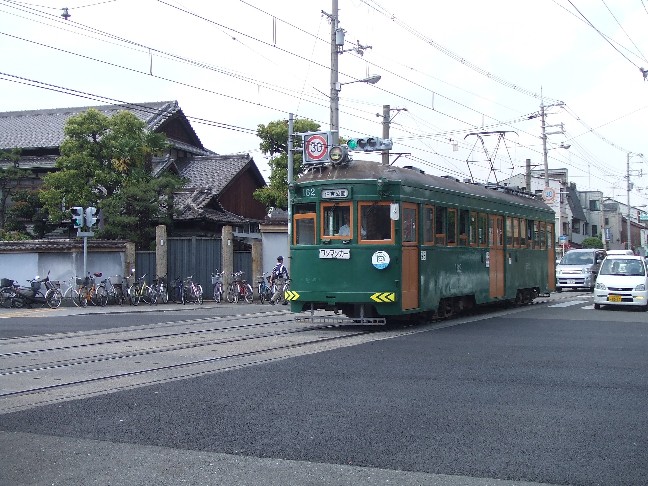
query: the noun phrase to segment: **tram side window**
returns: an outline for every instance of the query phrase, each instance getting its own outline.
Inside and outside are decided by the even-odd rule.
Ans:
[[[345,239],[349,239],[352,235],[351,230],[353,223],[351,219],[351,209],[350,205],[339,205],[322,205],[322,231],[323,237],[337,237]]]
[[[473,212],[474,213],[470,213],[470,236],[469,240],[470,246],[477,246],[478,224],[478,214]]]
[[[402,233],[402,239],[403,243],[410,242],[417,242],[417,226],[416,217],[417,213],[416,208],[404,207],[403,210]]]
[[[447,245],[451,246],[455,246],[457,243],[457,209],[449,208],[447,211],[448,220],[447,221]]]
[[[526,248],[527,244],[526,222],[526,220],[521,218],[519,222],[520,226],[519,230],[520,238],[520,247],[522,248]]]
[[[480,247],[486,247],[488,242],[487,238],[488,224],[488,218],[487,214],[483,213],[479,213],[478,220],[478,243]]]
[[[424,244],[429,245],[434,245],[434,206],[425,206],[424,211]]]
[[[468,243],[470,231],[470,212],[467,210],[460,210],[459,213],[459,242],[458,242],[460,246],[468,246]]]
[[[539,240],[540,245],[539,248],[545,251],[546,247],[546,226],[545,222],[539,222],[539,231],[540,235]]]
[[[535,222],[532,220],[527,220],[527,248],[533,248],[534,246],[534,234]]]
[[[446,245],[446,230],[447,214],[448,210],[444,207],[436,207],[435,218],[435,243],[439,245]]]
[[[392,221],[390,217],[390,207],[388,203],[359,203],[360,221],[361,228],[360,231],[360,241],[388,241],[393,239],[392,232]]]
[[[547,240],[547,248],[551,250],[551,249],[555,248],[554,247],[553,224],[549,223],[546,224]]]
[[[513,218],[513,245],[516,249],[520,247],[520,222],[519,218]]]
[[[541,247],[540,239],[541,237],[540,226],[538,221],[533,222],[534,226],[533,235],[534,235],[533,246],[534,249],[540,249]]]
[[[506,220],[506,243],[507,247],[512,247],[513,245],[513,218],[507,215]]]

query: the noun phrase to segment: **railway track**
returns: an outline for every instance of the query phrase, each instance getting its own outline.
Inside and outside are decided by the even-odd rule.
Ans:
[[[273,314],[215,317],[109,330],[57,334],[0,340],[0,414],[23,410],[42,405],[77,399],[245,367],[301,355],[357,344],[371,340],[374,329],[353,329],[319,325],[306,326],[295,322],[294,315],[286,311]]]

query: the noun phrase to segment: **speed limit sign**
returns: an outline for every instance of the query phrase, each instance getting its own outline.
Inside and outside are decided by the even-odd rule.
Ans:
[[[326,162],[329,161],[329,132],[317,132],[315,133],[304,133],[304,163]]]

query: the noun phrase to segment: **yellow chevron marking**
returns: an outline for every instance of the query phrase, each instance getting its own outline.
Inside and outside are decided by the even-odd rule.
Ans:
[[[396,298],[395,297],[395,293],[391,292],[378,292],[373,294],[370,298],[374,301],[380,303],[390,303],[395,302]]]
[[[298,300],[298,299],[300,296],[296,291],[288,290],[284,292],[285,298],[285,300],[289,301],[293,301]]]

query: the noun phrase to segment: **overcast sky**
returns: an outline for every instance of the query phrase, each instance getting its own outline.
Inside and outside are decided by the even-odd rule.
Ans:
[[[346,30],[346,50],[358,45],[371,46],[362,57],[352,51],[340,55],[339,80],[344,83],[377,74],[382,78],[377,85],[355,83],[341,86],[340,133],[344,138],[382,134],[382,105],[391,105],[393,153],[403,153],[394,164],[417,166],[430,173],[493,182],[521,172],[528,157],[536,169],[543,169],[540,106],[546,104],[548,132],[565,132],[548,135],[549,169],[566,168],[579,190],[603,190],[605,195],[625,202],[628,152],[631,160],[632,205],[648,204],[648,164],[648,148],[645,134],[648,118],[648,84],[639,68],[648,68],[648,0],[429,0],[339,0],[340,27]],[[266,159],[258,150],[257,126],[293,115],[318,121],[324,131],[329,129],[330,57],[330,24],[331,0],[217,0],[14,1],[0,0],[0,112],[130,102],[177,100],[205,146],[221,154],[249,152],[267,177]],[[490,131],[506,131],[505,138],[471,135]],[[62,18],[62,7],[68,7],[69,20]],[[559,148],[561,143],[570,145],[569,151]],[[87,94],[74,97],[69,90]]]

